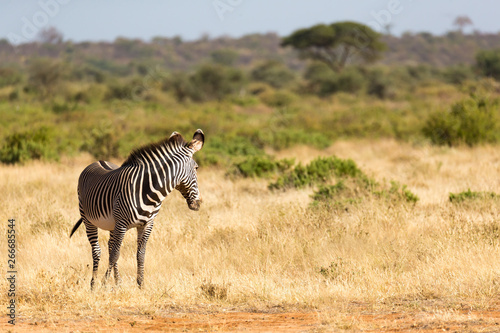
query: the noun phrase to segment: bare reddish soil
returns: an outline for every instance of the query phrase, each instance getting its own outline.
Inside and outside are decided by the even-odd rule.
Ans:
[[[68,320],[20,321],[14,327],[3,320],[0,326],[3,331],[26,332],[26,331],[55,332],[125,332],[132,331],[163,332],[167,331],[190,332],[194,331],[199,332],[214,331],[225,332],[238,331],[261,332],[298,332],[319,331],[330,332],[334,331],[371,332],[494,332],[500,332],[500,311],[470,311],[468,312],[458,312],[447,315],[441,316],[425,312],[403,313],[383,313],[377,314],[369,313],[343,314],[315,312],[276,313],[221,312],[210,314],[188,313],[173,313],[161,317],[129,316],[118,316],[113,318],[94,320],[90,319]]]

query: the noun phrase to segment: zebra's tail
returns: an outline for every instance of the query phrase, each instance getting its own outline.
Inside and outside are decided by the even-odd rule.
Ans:
[[[70,234],[70,238],[79,227],[83,221],[83,218],[80,218],[77,222],[72,229],[71,233]]]

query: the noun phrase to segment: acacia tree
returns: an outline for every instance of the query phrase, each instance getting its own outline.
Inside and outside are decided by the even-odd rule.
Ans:
[[[473,23],[471,19],[467,16],[458,16],[454,21],[454,23],[453,24],[458,27],[459,31],[462,33],[463,33],[464,26],[465,27],[469,25],[473,25]]]
[[[334,23],[329,25],[321,24],[308,28],[301,29],[294,32],[289,36],[284,38],[281,45],[284,46],[291,46],[299,51],[301,58],[321,61],[327,65],[336,72],[340,72],[349,61],[356,61],[373,62],[379,58],[386,45],[380,39],[381,35],[367,26],[356,22],[345,21]]]

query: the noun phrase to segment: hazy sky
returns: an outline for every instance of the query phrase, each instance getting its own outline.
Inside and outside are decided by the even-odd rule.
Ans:
[[[436,34],[441,34],[453,29],[453,21],[457,16],[466,15],[474,22],[474,29],[484,32],[500,32],[500,0],[494,0],[331,0],[166,0],[34,0],[0,0],[0,38],[7,38],[13,42],[31,41],[39,30],[45,27],[54,26],[63,33],[65,39],[70,39],[74,41],[97,40],[113,41],[118,36],[148,40],[155,36],[163,36],[170,37],[178,35],[187,40],[197,39],[204,34],[214,37],[225,35],[236,37],[252,33],[276,32],[280,35],[286,35],[299,28],[306,27],[319,23],[328,23],[344,20],[352,20],[367,24],[380,31],[389,22],[395,35],[407,31],[418,32],[427,31]]]

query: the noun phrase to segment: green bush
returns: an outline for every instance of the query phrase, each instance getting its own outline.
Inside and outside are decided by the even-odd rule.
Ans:
[[[131,91],[130,87],[124,84],[114,83],[113,83],[108,86],[108,90],[105,96],[105,99],[109,100],[114,99],[130,99],[131,97]]]
[[[275,174],[281,174],[286,171],[290,169],[294,164],[294,159],[286,159],[276,160],[266,155],[264,156],[253,156],[246,158],[242,161],[238,162],[234,164],[234,171],[231,173],[240,175],[244,177],[268,177]]]
[[[363,89],[365,80],[364,76],[360,72],[356,67],[348,67],[341,72],[336,79],[336,91],[343,92],[351,93],[355,93]]]
[[[17,101],[19,98],[19,94],[20,96],[19,90],[16,89],[9,93],[8,97],[9,101]]]
[[[198,68],[194,73],[188,74],[183,72],[175,73],[167,78],[163,83],[163,91],[172,91],[177,100],[181,102],[188,100],[199,102],[217,100],[221,100],[230,95],[235,94],[241,90],[245,82],[245,78],[244,74],[241,70],[218,64],[205,64]]]
[[[53,112],[57,114],[60,114],[73,111],[76,109],[76,104],[70,104],[67,102],[57,103],[59,102],[54,102],[51,107]]]
[[[253,143],[249,138],[239,135],[235,136],[217,136],[210,139],[210,144],[205,145],[204,149],[197,153],[196,158],[197,161],[200,166],[214,165],[229,166],[236,160],[241,160],[241,158],[256,156],[264,156],[265,154],[264,150]]]
[[[22,81],[22,77],[21,73],[16,70],[12,68],[6,67],[0,67],[0,87],[15,85],[21,82]]]
[[[471,97],[453,105],[450,112],[437,112],[431,115],[427,121],[423,129],[424,135],[431,140],[432,143],[439,145],[446,145],[453,146],[465,143],[470,146],[485,143],[490,143],[497,142],[499,138],[498,113],[498,102],[493,102],[485,98]]]
[[[358,168],[355,162],[350,159],[341,159],[334,156],[325,158],[318,158],[312,161],[306,166],[299,164],[292,169],[283,171],[286,173],[278,177],[276,181],[269,184],[269,190],[278,189],[301,188],[309,186],[317,186],[317,188],[312,196],[313,200],[311,204],[311,208],[345,209],[349,206],[354,205],[368,198],[387,200],[391,204],[397,204],[406,203],[415,204],[419,200],[418,196],[409,190],[406,185],[401,185],[397,182],[391,180],[389,188],[387,185],[381,184],[370,178]]]
[[[245,79],[243,72],[241,70],[215,64],[207,64],[202,66],[194,73],[190,76],[189,80],[192,86],[188,91],[191,94],[190,98],[195,101],[221,100],[225,97],[236,92],[239,92],[243,86]]]
[[[389,188],[370,180],[370,186],[360,186],[359,182],[354,179],[341,179],[334,185],[320,185],[312,196],[313,200],[312,207],[338,207],[342,208],[347,205],[357,203],[368,197],[373,197],[386,200],[392,203],[399,203],[403,202],[413,204],[419,201],[419,197],[408,189],[406,185],[401,186],[398,182],[390,181],[391,186]]]
[[[89,81],[99,83],[103,83],[106,79],[106,74],[101,70],[89,65],[85,65],[80,67],[80,66],[76,67],[71,71],[70,76],[73,79],[81,81]]]
[[[367,92],[368,94],[373,95],[381,99],[391,98],[394,94],[394,83],[390,75],[384,71],[379,69],[375,69],[369,73],[367,77],[368,81]]]
[[[495,50],[484,50],[477,53],[476,58],[476,67],[478,68],[482,75],[493,78],[500,81],[500,48]]]
[[[304,74],[304,77],[307,81],[307,90],[311,93],[321,96],[326,96],[331,94],[336,91],[336,83],[335,74],[326,64],[319,62],[314,62],[308,66]]]
[[[449,198],[450,202],[456,203],[460,203],[466,201],[481,199],[490,199],[499,198],[500,196],[497,194],[493,192],[475,192],[468,189],[468,190],[463,192],[457,193],[451,193],[449,194]]]
[[[338,92],[355,93],[363,89],[365,82],[365,78],[357,67],[351,67],[345,68],[342,72],[338,73],[333,72],[329,67],[322,63],[314,63],[308,67],[304,76],[308,83],[307,85],[309,92],[322,96],[326,96]]]
[[[395,200],[401,199],[407,202],[415,204],[415,203],[419,201],[419,197],[408,189],[406,185],[402,185],[398,182],[394,181],[391,181],[391,186],[389,190],[388,191],[388,196]],[[385,196],[385,191],[378,192]]]
[[[472,80],[474,77],[474,73],[471,67],[472,66],[459,65],[455,65],[457,66],[448,67],[448,68],[444,70],[443,74],[442,74],[446,82],[453,84],[461,84],[466,81],[468,80]]]
[[[40,58],[32,61],[29,66],[29,88],[40,93],[42,97],[52,96],[54,93],[63,76],[65,69],[65,64],[48,58]]]
[[[290,106],[294,102],[296,98],[294,94],[286,90],[281,90],[277,91],[268,91],[264,92],[259,95],[260,99],[267,105],[273,107],[277,107],[277,108]]]
[[[233,66],[235,62],[238,58],[239,56],[238,51],[231,49],[218,49],[220,50],[213,51],[211,54],[212,61],[217,64],[223,65],[226,66]]]
[[[178,102],[183,102],[195,95],[196,95],[195,90],[187,74],[182,72],[176,72],[169,76],[162,85],[162,89],[165,91],[171,91]]]
[[[93,155],[96,159],[101,160],[107,160],[112,157],[120,157],[119,150],[120,146],[117,131],[111,124],[103,123],[98,127],[94,128],[90,131],[90,136],[80,149],[86,151]]]
[[[340,179],[336,184],[332,185],[320,185],[318,189],[316,190],[312,196],[313,200],[311,204],[312,207],[342,207],[349,204],[353,204],[359,201],[359,193],[354,193],[352,184],[346,184],[346,180]]]
[[[47,127],[42,127],[35,130],[14,133],[6,137],[0,151],[0,161],[7,164],[22,163],[31,160],[39,159],[58,160],[59,154],[55,148],[54,131]]]
[[[271,60],[263,63],[255,67],[251,72],[251,76],[254,81],[263,82],[268,84],[273,87],[278,89],[283,88],[289,86],[294,82],[295,78],[295,74],[282,63],[275,60]]]
[[[268,188],[273,189],[302,188],[304,187],[324,184],[335,176],[338,177],[347,177],[358,178],[368,186],[371,180],[359,169],[354,161],[350,159],[341,159],[334,156],[325,158],[321,157],[317,158],[304,167],[302,164],[297,165],[294,169],[278,178],[275,182],[270,184]]]

